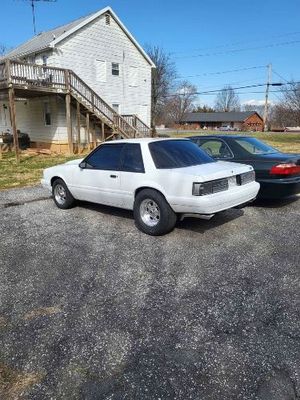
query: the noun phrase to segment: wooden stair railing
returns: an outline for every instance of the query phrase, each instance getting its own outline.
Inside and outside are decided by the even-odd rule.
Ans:
[[[125,114],[127,115],[122,115],[122,116],[129,124],[135,128],[140,135],[145,136],[151,136],[151,128],[144,123],[136,114]]]

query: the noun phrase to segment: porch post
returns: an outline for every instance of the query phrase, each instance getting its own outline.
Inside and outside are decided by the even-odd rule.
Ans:
[[[91,149],[90,132],[90,116],[88,112],[86,114],[86,131],[87,133],[88,147],[89,152]]]
[[[72,130],[71,111],[71,98],[69,93],[67,93],[66,96],[66,123],[67,127],[68,141],[69,153],[72,154],[73,154],[73,139]]]
[[[80,104],[77,100],[77,108],[76,112],[77,122],[77,127],[78,143],[78,153],[79,155],[82,151],[81,144],[81,140],[80,123]]]
[[[101,131],[102,141],[105,141],[105,135],[104,122],[101,122]]]
[[[13,137],[15,152],[16,157],[16,161],[18,164],[20,160],[19,147],[18,136],[16,124],[16,118],[15,99],[14,87],[9,87],[8,91],[9,93],[9,104],[10,114],[11,124],[13,132]]]

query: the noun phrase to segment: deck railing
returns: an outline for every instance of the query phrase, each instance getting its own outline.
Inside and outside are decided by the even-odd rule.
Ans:
[[[128,137],[135,137],[139,126],[143,129],[143,122],[139,120],[136,126],[131,125],[129,119],[124,118],[120,115],[111,107],[91,88],[77,75],[73,71],[66,69],[41,65],[22,63],[24,62],[6,60],[6,62],[0,63],[0,86],[13,84],[16,87],[20,87],[28,89],[42,90],[60,92],[69,92],[75,96],[89,111],[94,113],[107,122],[114,131],[119,131]]]
[[[127,114],[121,116],[132,126],[137,129],[138,132],[144,136],[150,136],[151,134],[151,128],[144,123],[137,115],[133,114]]]

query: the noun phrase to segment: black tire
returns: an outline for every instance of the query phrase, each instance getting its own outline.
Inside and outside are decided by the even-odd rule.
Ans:
[[[163,235],[171,231],[174,227],[177,221],[177,215],[171,208],[162,194],[155,190],[151,189],[144,189],[137,194],[134,204],[134,217],[137,228],[146,234],[154,236]],[[150,211],[147,207],[147,204],[150,208]]]
[[[54,201],[57,207],[63,209],[68,209],[73,207],[75,203],[75,199],[74,198],[68,189],[67,186],[63,180],[58,178],[54,182],[52,186],[52,193]]]

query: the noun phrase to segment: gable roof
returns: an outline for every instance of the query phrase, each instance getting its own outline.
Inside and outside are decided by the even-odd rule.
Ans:
[[[246,119],[254,114],[256,114],[261,118],[257,112],[253,111],[246,111],[242,112],[207,112],[209,113],[200,112],[190,113],[186,114],[182,121],[185,122],[242,122],[246,120]]]
[[[39,34],[6,54],[3,58],[8,58],[13,59],[40,52],[47,49],[52,48],[72,34],[93,21],[100,16],[106,13],[110,14],[146,60],[152,67],[155,67],[154,63],[147,54],[130,33],[110,7],[106,7],[94,13],[84,17],[82,17],[70,23]]]

